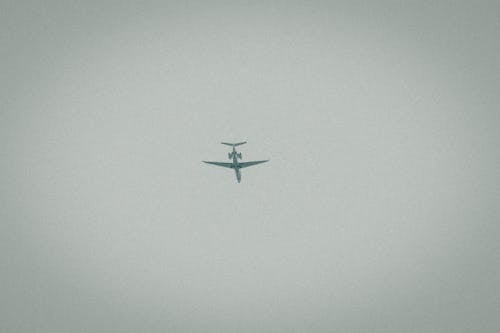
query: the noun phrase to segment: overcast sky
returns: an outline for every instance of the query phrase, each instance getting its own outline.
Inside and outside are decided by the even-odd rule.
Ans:
[[[455,1],[303,2],[201,2],[3,1],[0,5],[0,332],[500,332],[500,231],[500,150],[500,6],[492,2]],[[268,159],[272,161],[243,170],[240,185],[231,170],[203,164],[200,160],[227,161],[228,148],[219,141],[243,141],[243,161]]]

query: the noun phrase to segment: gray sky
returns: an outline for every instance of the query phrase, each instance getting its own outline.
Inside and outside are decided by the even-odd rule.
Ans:
[[[260,2],[191,2],[171,4],[164,1],[128,3],[121,2],[5,1],[0,5],[0,118],[0,260],[0,332],[491,332],[500,330],[499,161],[500,7],[492,2]],[[243,170],[242,184],[236,184],[232,171],[202,164],[201,160],[227,160],[227,148],[219,141],[249,140],[241,149],[245,160],[270,158],[271,162]]]

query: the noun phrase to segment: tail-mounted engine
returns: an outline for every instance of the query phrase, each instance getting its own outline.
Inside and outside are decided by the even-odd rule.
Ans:
[[[228,159],[230,159],[231,160],[235,154],[238,157],[236,158],[242,159],[242,153],[229,152],[228,155]]]

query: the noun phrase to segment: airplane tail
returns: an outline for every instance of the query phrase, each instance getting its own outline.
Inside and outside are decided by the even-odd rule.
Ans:
[[[237,146],[242,145],[248,142],[245,141],[243,142],[235,143],[231,143],[221,142],[221,144],[222,144],[234,147]]]

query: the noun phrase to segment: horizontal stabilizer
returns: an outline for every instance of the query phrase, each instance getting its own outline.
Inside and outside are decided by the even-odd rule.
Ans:
[[[234,147],[237,146],[242,145],[248,142],[245,141],[244,142],[236,143],[231,143],[221,142],[221,144],[222,144]]]

